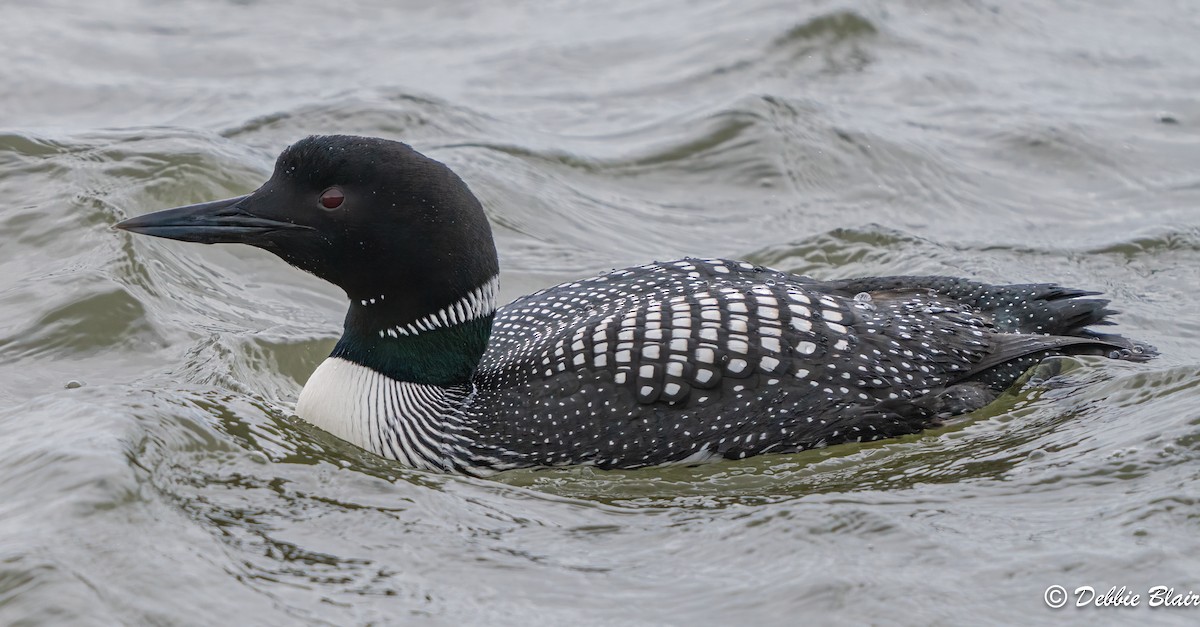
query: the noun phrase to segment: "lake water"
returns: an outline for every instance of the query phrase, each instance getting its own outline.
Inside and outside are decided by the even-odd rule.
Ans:
[[[1200,593],[1200,2],[862,1],[369,2],[114,0],[102,3],[11,1],[0,9],[0,624],[301,624],[566,625],[1198,623],[1200,608],[1149,609],[1145,591],[1157,584]],[[1163,356],[1147,364],[1073,358],[1040,371],[967,421],[901,440],[697,467],[614,472],[580,469],[514,472],[486,481],[412,471],[364,454],[290,417],[299,388],[337,339],[345,303],[340,292],[256,249],[185,244],[113,232],[115,221],[154,209],[245,193],[266,179],[280,149],[305,135],[332,131],[399,138],[456,169],[483,201],[496,229],[505,298],[614,267],[692,255],[736,257],[821,278],[879,274],[957,274],[994,282],[1052,281],[1105,292],[1120,312],[1118,331],[1156,345]],[[1042,594],[1052,585],[1130,588],[1143,596],[1138,608],[1047,608]]]

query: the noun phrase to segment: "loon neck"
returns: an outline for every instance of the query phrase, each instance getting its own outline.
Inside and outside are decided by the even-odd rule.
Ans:
[[[498,277],[494,277],[445,306],[420,316],[406,315],[399,295],[380,294],[374,297],[353,299],[345,319],[344,332],[331,355],[362,365],[397,381],[444,386],[462,385],[469,382],[487,347],[495,311]]]

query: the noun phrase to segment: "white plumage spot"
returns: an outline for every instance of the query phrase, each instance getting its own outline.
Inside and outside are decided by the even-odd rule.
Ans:
[[[812,354],[816,351],[816,346],[813,342],[807,341],[801,341],[796,347],[797,351],[802,354]]]

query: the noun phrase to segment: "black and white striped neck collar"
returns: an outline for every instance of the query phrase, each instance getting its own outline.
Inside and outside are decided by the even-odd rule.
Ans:
[[[380,338],[389,337],[413,336],[479,319],[491,315],[495,312],[499,276],[494,276],[484,284],[471,291],[464,297],[445,307],[410,322],[400,322],[385,325],[377,331]],[[361,300],[359,306],[363,307],[382,306],[387,296],[381,294],[378,299]]]
[[[356,299],[352,302],[345,321],[344,334],[331,355],[359,364],[399,381],[446,386],[463,384],[469,381],[486,349],[496,308],[499,275],[495,275],[453,301],[419,316],[401,316],[398,312],[411,310],[411,305],[403,302],[403,295],[382,293],[375,297]]]

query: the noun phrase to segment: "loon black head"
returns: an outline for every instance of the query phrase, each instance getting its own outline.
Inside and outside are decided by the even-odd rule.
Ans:
[[[485,349],[491,325],[498,261],[490,227],[480,204],[464,182],[447,167],[400,142],[355,136],[312,136],[287,147],[278,158],[272,178],[249,195],[160,211],[125,220],[115,227],[158,237],[201,243],[244,243],[270,251],[293,265],[343,288],[351,300],[345,332],[334,353],[402,380],[443,384],[467,381]]]

